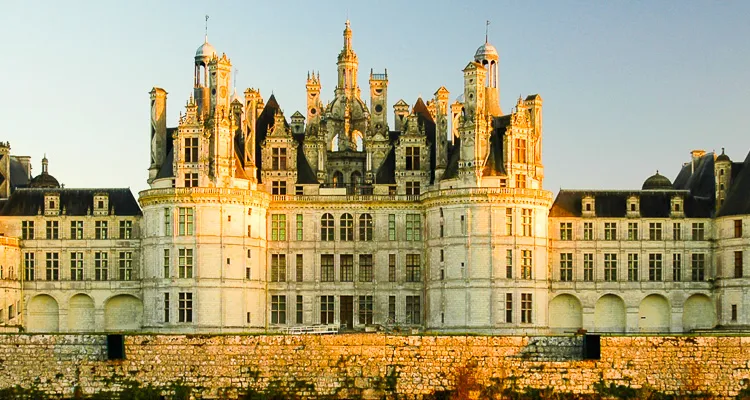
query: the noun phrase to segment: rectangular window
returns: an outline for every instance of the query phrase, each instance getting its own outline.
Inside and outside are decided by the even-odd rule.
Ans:
[[[522,209],[522,236],[532,236],[532,209]]]
[[[132,257],[132,252],[119,252],[119,270],[118,268],[119,274],[119,280],[133,280]]]
[[[184,248],[180,248],[178,251],[178,277],[183,279],[187,278],[188,279],[193,278],[193,249]]]
[[[94,260],[95,264],[94,266],[95,280],[100,281],[104,281],[108,280],[108,252],[99,251],[94,253]]]
[[[533,307],[532,300],[532,293],[521,293],[521,323],[532,323],[532,311]]]
[[[529,280],[532,279],[532,250],[522,250],[522,256],[521,275],[521,279],[525,279]]]
[[[322,254],[321,257],[321,282],[334,282],[334,256],[330,254]]]
[[[421,282],[421,254],[406,254],[406,282]]]
[[[84,278],[84,269],[83,252],[70,252],[70,279],[74,281],[82,281]]]
[[[677,241],[681,240],[681,223],[677,222],[675,223],[673,223],[673,240]]]
[[[303,315],[304,311],[303,306],[303,296],[301,295],[297,295],[296,298],[296,305],[295,309],[296,313],[296,323],[298,324],[302,324],[303,322]]]
[[[594,257],[593,253],[584,253],[583,258],[583,263],[584,281],[590,282],[594,281]]]
[[[22,221],[22,239],[27,240],[32,240],[35,238],[34,231],[34,221]]]
[[[649,223],[649,240],[662,240],[662,223]]]
[[[705,254],[701,253],[691,254],[691,275],[692,281],[705,281]]]
[[[388,309],[388,318],[387,323],[390,324],[395,324],[396,322],[396,297],[394,296],[389,296]]]
[[[361,214],[359,217],[359,241],[373,241],[373,220],[371,214]]]
[[[71,221],[70,224],[70,239],[79,240],[83,239],[83,221]]]
[[[123,221],[119,221],[119,227],[120,239],[131,239],[133,234],[133,230],[132,226],[133,222],[129,220],[125,220]]]
[[[421,323],[421,301],[420,296],[406,296],[406,307],[405,311],[406,313],[405,317],[406,317],[405,323],[408,325],[417,325]]]
[[[617,253],[604,253],[604,281],[617,281]]]
[[[731,307],[731,313],[730,317],[732,322],[737,322],[738,316],[738,308],[737,304],[732,304]]]
[[[388,278],[389,283],[390,282],[396,282],[396,254],[389,254]]]
[[[567,241],[573,240],[572,227],[572,223],[570,222],[562,222],[564,223],[560,223],[560,240]]]
[[[334,296],[321,296],[320,299],[321,300],[320,307],[320,324],[334,324]]]
[[[373,324],[373,296],[369,295],[359,296],[359,324],[364,324],[369,325]]]
[[[705,240],[705,224],[701,222],[697,223],[692,223],[692,240],[698,241],[701,240]]]
[[[417,241],[421,240],[421,214],[406,214],[406,241]]]
[[[169,323],[170,321],[170,294],[168,293],[164,293],[163,296],[163,312],[164,310],[163,318],[163,322],[165,323]]]
[[[515,162],[522,163],[527,163],[527,157],[526,140],[518,138],[515,141]]]
[[[573,253],[560,253],[560,281],[573,281]]]
[[[512,323],[513,321],[513,297],[512,293],[506,293],[505,298],[505,322],[508,323]]]
[[[742,278],[743,276],[743,251],[734,251],[734,278]]]
[[[172,220],[171,210],[168,208],[164,208],[164,235],[167,236],[172,236],[173,234],[172,228],[171,224]]]
[[[612,222],[609,222],[605,223],[605,240],[617,240],[617,223]]]
[[[273,147],[272,150],[272,170],[287,170],[287,148],[281,148]]]
[[[193,235],[194,231],[193,227],[194,223],[194,209],[186,207],[180,207],[178,210],[178,226],[179,224],[178,232],[179,236]]]
[[[420,162],[420,148],[415,146],[408,146],[405,148],[406,152],[406,171],[413,171],[421,169]]]
[[[657,253],[649,254],[649,281],[662,281],[663,275],[662,254]]]
[[[522,174],[516,174],[515,181],[517,189],[518,188],[526,188],[526,175]]]
[[[396,239],[396,229],[395,214],[389,214],[388,217],[388,230],[389,240],[391,241],[395,241]]]
[[[506,235],[508,236],[512,236],[514,232],[513,225],[513,209],[511,208],[507,208],[506,211]]]
[[[352,215],[347,213],[340,216],[340,241],[353,241],[353,225],[354,223]]]
[[[508,279],[512,279],[513,277],[513,250],[511,249],[507,249],[506,252],[506,278]]]
[[[682,279],[682,265],[681,254],[675,253],[672,258],[673,258],[673,280],[676,281],[681,281]]]
[[[46,221],[46,238],[49,239],[59,239],[59,221]]]
[[[26,252],[24,255],[25,281],[31,281],[35,280],[35,253]]]
[[[95,239],[98,239],[103,240],[108,238],[108,222],[106,221],[95,221]]]
[[[594,240],[593,229],[593,223],[591,222],[584,222],[583,230],[584,236],[584,240]]]
[[[302,241],[303,239],[303,215],[301,214],[296,214],[296,240],[298,241]]]
[[[734,238],[741,238],[742,236],[742,220],[734,220]]]
[[[273,181],[272,184],[272,194],[275,195],[286,195],[287,191],[287,182],[285,181]]]
[[[638,254],[629,253],[628,256],[628,281],[639,281],[639,265]]]
[[[359,282],[373,282],[373,258],[372,254],[359,254]]]
[[[632,223],[628,223],[628,240],[638,240],[638,223],[636,223],[630,222]]]
[[[178,296],[178,322],[183,323],[191,323],[193,320],[193,293],[189,292],[180,292]]]
[[[420,182],[418,181],[409,181],[405,182],[406,195],[413,195],[415,196],[420,195]]]
[[[198,174],[196,173],[185,173],[184,176],[184,187],[189,188],[194,187],[198,187]]]
[[[286,282],[286,254],[271,254],[271,282]]]
[[[340,257],[340,282],[353,282],[353,255],[349,254],[341,254]]]
[[[286,214],[272,214],[272,218],[271,241],[286,241]]]
[[[321,221],[321,241],[334,241],[334,219],[332,215],[327,213],[322,216]]]
[[[303,282],[304,273],[303,270],[303,254],[297,254],[296,257],[295,265],[296,273],[296,282]]]
[[[198,138],[185,138],[184,141],[185,145],[184,150],[184,157],[185,163],[195,163],[199,162],[198,155]]]
[[[46,280],[51,281],[58,281],[60,278],[59,253],[55,252],[46,252]]]
[[[286,296],[282,295],[271,295],[271,324],[286,324]]]
[[[171,263],[170,260],[170,249],[163,249],[163,278],[169,278],[170,276]]]

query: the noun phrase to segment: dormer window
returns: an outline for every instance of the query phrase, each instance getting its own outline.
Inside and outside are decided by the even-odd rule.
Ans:
[[[684,214],[684,207],[683,200],[681,197],[677,196],[673,196],[671,200],[671,214],[673,217],[676,216],[683,216]]]
[[[108,199],[108,193],[99,193],[94,195],[94,215],[108,215],[109,206]]]
[[[595,200],[593,196],[585,196],[582,200],[582,214],[585,216],[594,216],[595,212]]]
[[[59,193],[49,193],[44,195],[44,215],[60,215],[60,210]]]
[[[630,216],[634,217],[635,216],[639,216],[639,198],[635,196],[630,196],[627,200],[627,215]]]

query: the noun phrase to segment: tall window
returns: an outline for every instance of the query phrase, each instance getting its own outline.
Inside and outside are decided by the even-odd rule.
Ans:
[[[184,187],[188,188],[193,187],[198,187],[198,173],[185,173],[184,176]]]
[[[369,295],[359,296],[359,323],[369,325],[373,323],[373,296]]]
[[[573,281],[573,253],[560,253],[560,281]]]
[[[421,190],[420,189],[420,182],[418,181],[406,181],[405,183],[406,195],[420,195]]]
[[[677,222],[675,223],[673,223],[673,240],[677,241],[680,240],[681,240],[681,223]]]
[[[353,218],[351,214],[345,213],[340,218],[340,241],[353,241]]]
[[[663,271],[662,254],[657,253],[649,254],[649,281],[661,281],[663,276],[662,269]]]
[[[617,253],[604,253],[604,281],[617,281]]]
[[[676,281],[681,281],[682,279],[682,259],[681,254],[677,253],[674,253],[672,259],[673,257],[673,280]]]
[[[522,256],[521,275],[521,279],[525,279],[529,280],[532,279],[532,250],[521,250]]]
[[[396,229],[395,214],[389,214],[388,217],[388,230],[389,240],[391,241],[395,241],[396,239]]]
[[[164,323],[169,323],[170,321],[170,294],[168,293],[164,293],[163,296],[163,302],[164,308],[163,306],[164,311],[163,320]]]
[[[327,213],[322,216],[321,221],[321,241],[334,241],[334,217],[329,213]]]
[[[171,268],[170,253],[170,249],[163,249],[163,278],[169,278],[171,274],[170,273]]]
[[[516,174],[515,179],[516,187],[519,188],[526,188],[526,175],[522,174]]]
[[[505,221],[506,225],[506,235],[509,236],[513,235],[513,209],[511,208],[507,208],[506,211],[506,217]]]
[[[506,293],[505,298],[505,322],[508,323],[512,323],[513,321],[513,297],[512,293]]]
[[[296,240],[298,241],[302,241],[303,239],[303,214],[296,214]]]
[[[189,292],[180,292],[178,296],[178,322],[183,323],[191,323],[193,320],[193,293]]]
[[[406,214],[406,241],[417,241],[421,240],[421,218],[420,214]]]
[[[296,270],[296,281],[299,282],[303,282],[304,275],[303,260],[303,254],[296,254],[295,268]]]
[[[25,281],[31,281],[35,280],[35,253],[28,252],[24,253]]]
[[[605,223],[605,240],[617,240],[617,224],[613,222],[609,222]]]
[[[515,161],[521,163],[527,163],[527,148],[525,139],[515,139]]]
[[[359,241],[373,241],[373,220],[371,214],[361,214],[359,217]]]
[[[594,239],[593,230],[593,223],[591,222],[584,222],[583,228],[584,240],[592,240]]]
[[[406,282],[421,282],[421,258],[420,254],[406,254]]]
[[[636,223],[630,222],[632,223],[628,223],[628,240],[638,240],[638,223]]]
[[[108,222],[106,221],[95,221],[95,239],[107,239],[108,237]]]
[[[649,223],[649,240],[662,240],[662,223]]]
[[[705,224],[701,222],[696,222],[698,223],[692,223],[692,240],[705,240]]]
[[[387,280],[390,282],[396,282],[396,254],[389,254],[389,258],[388,275],[389,279]]]
[[[108,253],[103,251],[98,251],[94,253],[94,268],[95,280],[100,281],[104,281],[108,280]]]
[[[271,295],[271,324],[286,324],[286,296],[282,295]]]
[[[286,282],[286,254],[271,254],[271,282]]]
[[[420,148],[415,146],[407,146],[405,150],[406,150],[406,170],[408,171],[421,170],[420,163]]]
[[[178,251],[178,277],[183,279],[188,278],[193,278],[193,249],[185,248],[179,248]]]
[[[167,236],[172,236],[173,232],[171,224],[172,220],[171,209],[169,208],[164,208],[164,235]]]
[[[320,324],[334,324],[334,296],[321,296],[320,311]]]
[[[334,282],[334,256],[331,254],[322,254],[321,257],[321,282]]]
[[[272,220],[271,241],[286,241],[286,214],[272,214]]]
[[[133,235],[133,230],[132,226],[133,222],[129,220],[122,220],[124,221],[119,221],[119,227],[120,239],[131,239]]]
[[[691,275],[692,281],[705,281],[705,254],[701,253],[691,254]]]
[[[567,241],[573,240],[572,223],[570,222],[563,222],[561,223],[560,224],[560,240]]]
[[[70,252],[70,279],[74,281],[83,281],[84,277],[83,252]]]
[[[743,251],[734,251],[734,278],[742,278],[743,276]]]
[[[734,220],[734,238],[741,238],[742,236],[742,220]]]
[[[513,250],[511,249],[507,249],[506,252],[506,278],[508,279],[512,279],[513,277]]]
[[[353,255],[349,254],[341,254],[340,257],[340,282],[353,282]]]
[[[178,210],[178,234],[181,236],[194,235],[194,209],[187,207],[180,207]]]
[[[372,254],[359,254],[359,282],[373,282],[373,258]]]
[[[532,236],[532,209],[522,209],[522,232],[523,236]]]
[[[59,221],[46,221],[46,238],[49,239],[59,239]]]
[[[628,281],[638,281],[639,277],[639,265],[638,254],[632,253],[628,253]]]
[[[133,273],[132,265],[132,252],[119,252],[119,280],[133,280],[132,271]]]
[[[273,147],[272,150],[272,170],[287,170],[287,148],[281,148]]]
[[[51,281],[58,281],[60,278],[59,253],[55,252],[46,252],[46,280]]]
[[[417,325],[421,323],[421,301],[420,296],[406,296],[406,310],[405,308],[406,316],[405,324]]]
[[[34,233],[34,221],[22,221],[22,239],[27,240],[32,240],[35,238]]]
[[[75,240],[79,240],[83,239],[83,221],[71,221],[70,224],[70,238]]]
[[[594,262],[593,253],[584,253],[583,258],[583,265],[584,281],[589,282],[594,281]]]
[[[184,138],[185,145],[184,150],[184,158],[186,163],[198,163],[198,138]]]
[[[388,305],[388,323],[393,324],[396,322],[396,297],[394,296],[389,296]]]
[[[287,188],[286,181],[272,181],[272,194],[275,195],[286,195],[287,193]]]
[[[532,323],[532,311],[533,307],[532,300],[532,293],[521,293],[521,323]]]
[[[304,311],[303,306],[303,296],[301,295],[297,295],[296,298],[296,323],[298,324],[302,324],[303,322],[303,315]]]

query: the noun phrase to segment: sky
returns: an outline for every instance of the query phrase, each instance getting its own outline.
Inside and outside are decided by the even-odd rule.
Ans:
[[[354,49],[359,58],[359,84],[367,102],[369,69],[389,71],[388,108],[402,98],[412,105],[420,95],[427,101],[441,85],[451,91],[451,101],[463,91],[462,70],[485,39],[485,21],[489,19],[489,41],[500,53],[500,95],[503,112],[511,111],[519,95],[540,94],[543,99],[545,189],[636,189],[657,170],[672,180],[693,149],[721,152],[722,147],[734,161],[744,160],[750,150],[748,121],[750,102],[750,1],[444,1],[248,1],[226,2],[151,1],[6,1],[0,14],[0,28],[7,60],[0,69],[5,77],[0,102],[0,140],[10,142],[12,154],[32,156],[34,176],[41,172],[41,158],[47,154],[50,173],[68,187],[129,187],[136,193],[147,188],[150,144],[149,93],[154,85],[167,90],[168,126],[175,126],[192,89],[193,56],[204,39],[205,15],[209,15],[207,40],[221,53],[226,53],[237,70],[236,90],[258,87],[266,100],[273,92],[288,118],[296,110],[304,112],[306,71],[320,71],[323,101],[332,100],[336,77],[336,58],[343,45],[344,21],[351,19]]]

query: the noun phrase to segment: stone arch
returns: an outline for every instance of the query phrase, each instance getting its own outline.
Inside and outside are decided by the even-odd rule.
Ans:
[[[361,131],[355,129],[351,134],[352,140],[355,146],[356,151],[364,151],[364,136]]]
[[[594,327],[596,331],[603,332],[624,332],[626,329],[626,314],[624,301],[618,296],[611,294],[606,294],[599,298],[595,304],[594,317]]]
[[[640,332],[668,332],[671,324],[671,316],[669,303],[665,297],[656,294],[652,294],[645,297],[641,302],[639,306],[638,326]]]
[[[694,294],[687,299],[684,304],[682,317],[683,331],[689,331],[695,329],[710,329],[715,327],[716,323],[716,314],[714,305],[711,299],[707,296],[703,294]]]
[[[333,172],[331,180],[333,187],[344,187],[344,175],[341,171],[337,170]]]
[[[41,294],[32,298],[28,306],[28,314],[27,329],[31,332],[57,332],[59,329],[59,306],[57,301],[51,296],[45,294]]]
[[[554,331],[576,331],[582,327],[582,305],[578,298],[570,294],[560,294],[552,299],[549,303],[549,313],[550,319],[549,326]]]
[[[80,293],[71,297],[68,303],[67,330],[72,332],[89,331],[95,331],[94,302],[88,295]]]
[[[134,296],[125,294],[113,296],[106,301],[104,309],[105,329],[111,331],[115,331],[136,330],[141,328],[142,322],[142,313],[143,308],[141,300]]]

